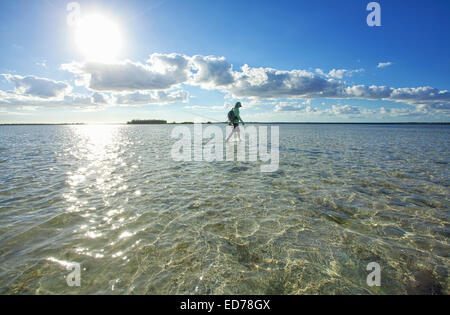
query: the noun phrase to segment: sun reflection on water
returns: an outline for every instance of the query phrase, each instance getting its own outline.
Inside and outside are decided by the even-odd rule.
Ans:
[[[125,205],[127,201],[128,185],[124,184],[123,172],[127,165],[124,159],[127,153],[125,149],[130,143],[122,133],[123,126],[101,125],[93,126],[71,126],[74,144],[70,153],[75,159],[78,166],[75,171],[68,172],[67,182],[68,190],[64,195],[68,212],[80,213],[80,217],[84,219],[76,231],[82,234],[88,242],[82,246],[75,253],[96,258],[105,258],[104,248],[99,249],[108,243],[104,239],[109,237],[109,233],[115,230],[121,230],[116,239],[125,239],[135,234],[121,229],[127,222],[122,215],[125,210]],[[125,194],[123,198],[118,199],[117,194]],[[110,255],[117,258],[116,254]],[[103,254],[98,254],[99,250]]]

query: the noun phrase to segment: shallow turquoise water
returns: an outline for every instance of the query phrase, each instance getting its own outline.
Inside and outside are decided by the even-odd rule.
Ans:
[[[260,172],[261,162],[174,162],[169,152],[175,140],[170,138],[171,126],[0,126],[0,293],[43,294],[61,293],[120,294],[359,294],[448,293],[450,190],[450,126],[392,125],[280,125],[280,166],[277,172],[265,174]],[[375,261],[381,265],[381,287],[368,287],[366,265]],[[66,263],[81,263],[81,287],[68,287]]]

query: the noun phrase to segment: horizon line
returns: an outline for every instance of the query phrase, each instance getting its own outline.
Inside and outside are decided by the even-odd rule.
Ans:
[[[384,125],[389,125],[387,124],[398,125],[450,125],[450,122],[260,122],[254,121],[256,122],[246,122],[246,124],[358,124],[377,125],[375,124]],[[57,123],[0,123],[0,126],[13,126],[36,125],[135,125],[133,124],[127,124],[126,122],[106,123],[69,123],[59,122]],[[171,122],[160,124],[152,124],[155,125],[160,125],[183,124],[195,124],[195,122],[190,122],[187,121],[183,122]],[[227,122],[202,122],[199,124],[227,124]],[[135,124],[138,125],[147,125],[145,124]]]

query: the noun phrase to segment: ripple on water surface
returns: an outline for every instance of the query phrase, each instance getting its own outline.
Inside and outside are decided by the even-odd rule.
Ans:
[[[261,174],[259,162],[175,162],[170,159],[171,126],[0,126],[0,293],[50,294],[54,293],[167,294],[301,294],[448,293],[449,241],[449,150],[450,128],[445,126],[299,125],[281,125],[280,130],[280,167],[276,173]],[[371,262],[378,262],[382,269],[382,287],[368,287],[366,265]],[[64,278],[73,262],[81,263],[81,287],[69,287]]]

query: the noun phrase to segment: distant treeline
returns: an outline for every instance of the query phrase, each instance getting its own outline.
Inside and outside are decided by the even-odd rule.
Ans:
[[[167,124],[167,121],[165,120],[132,120],[128,122],[126,123],[128,124]]]

